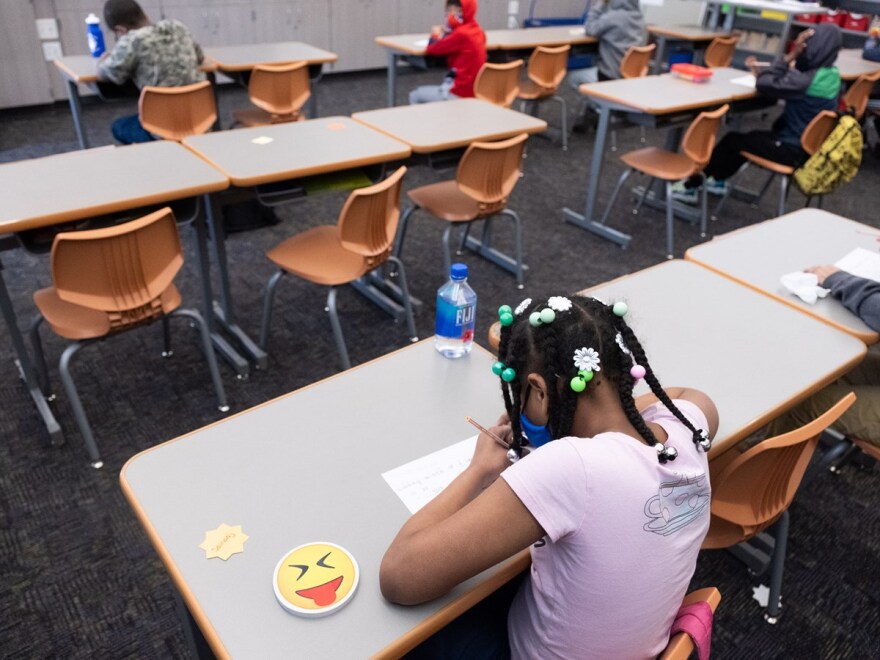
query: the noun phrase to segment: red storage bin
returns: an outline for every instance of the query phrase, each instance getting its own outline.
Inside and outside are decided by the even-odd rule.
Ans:
[[[795,16],[795,21],[799,22],[808,23],[818,23],[821,16],[821,14],[804,14]]]
[[[846,18],[846,12],[844,11],[832,10],[827,13],[820,16],[818,23],[833,23],[841,27]]]
[[[857,31],[867,32],[870,24],[870,17],[863,14],[849,13],[846,18],[842,26],[845,29]]]

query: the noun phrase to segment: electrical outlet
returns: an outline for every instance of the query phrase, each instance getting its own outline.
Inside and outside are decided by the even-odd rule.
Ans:
[[[45,61],[50,62],[62,57],[63,53],[61,45],[59,41],[46,41],[41,44]]]
[[[48,18],[46,19],[36,19],[36,28],[40,40],[57,40],[59,36],[57,20],[53,18]]]

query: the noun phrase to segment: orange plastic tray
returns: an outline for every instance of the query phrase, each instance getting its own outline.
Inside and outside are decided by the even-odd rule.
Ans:
[[[712,77],[712,70],[708,68],[688,63],[676,63],[671,66],[671,72],[678,77],[693,82],[706,82]]]

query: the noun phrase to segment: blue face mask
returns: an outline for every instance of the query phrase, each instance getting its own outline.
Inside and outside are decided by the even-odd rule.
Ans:
[[[538,425],[534,424],[527,418],[525,414],[520,412],[520,422],[522,430],[531,445],[536,448],[541,446],[553,440],[552,436],[546,425]]]

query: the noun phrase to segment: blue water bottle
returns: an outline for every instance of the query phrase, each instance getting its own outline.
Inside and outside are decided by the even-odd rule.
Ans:
[[[87,27],[87,38],[90,52],[93,57],[98,58],[105,52],[105,46],[104,37],[100,25],[100,19],[94,13],[90,13],[85,20]]]
[[[474,333],[477,296],[467,282],[468,268],[466,264],[456,263],[451,266],[449,281],[438,290],[435,332],[435,348],[444,356],[450,358],[458,358],[468,354],[472,348]]]

